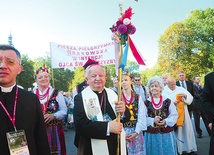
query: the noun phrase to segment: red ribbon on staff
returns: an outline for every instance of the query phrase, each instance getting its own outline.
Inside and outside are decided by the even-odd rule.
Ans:
[[[133,54],[133,55],[137,61],[138,63],[138,64],[142,65],[146,65],[143,59],[143,58],[139,52],[131,39],[129,35],[128,36],[129,46]]]

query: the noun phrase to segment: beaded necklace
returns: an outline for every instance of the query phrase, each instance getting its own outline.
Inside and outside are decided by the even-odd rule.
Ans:
[[[41,102],[41,100],[45,99],[47,96],[47,101],[45,103],[41,103],[42,111],[43,111],[44,115],[46,113],[48,106],[49,92],[50,88],[48,88],[46,92],[44,93],[46,94],[40,95],[39,92],[38,87],[36,90],[36,94],[38,97],[40,101]]]
[[[38,87],[36,90],[36,95],[38,96],[39,100],[42,100],[46,98],[49,94],[49,92],[50,88],[48,88],[46,92],[44,94],[40,95],[39,92]]]
[[[162,98],[162,94],[160,97],[160,99],[158,103],[155,103],[153,96],[151,98],[152,104],[154,108],[155,110],[156,108],[156,110],[161,108],[163,104]]]
[[[131,92],[131,97],[129,101],[125,96],[124,92],[122,92],[122,96],[124,101],[125,101],[126,105],[130,105],[132,103],[133,97],[133,96]]]

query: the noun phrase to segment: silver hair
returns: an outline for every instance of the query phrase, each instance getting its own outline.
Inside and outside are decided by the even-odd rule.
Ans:
[[[152,83],[157,82],[161,88],[161,92],[163,90],[163,86],[164,87],[162,78],[161,78],[158,76],[154,76],[150,78],[147,84],[147,87],[150,88],[151,84],[154,84]]]
[[[166,73],[161,75],[163,76],[162,77],[166,76],[167,78],[168,76],[168,74]]]
[[[106,71],[104,67],[100,65],[95,64],[97,65],[92,65],[88,67],[87,68],[85,71],[85,76],[88,77],[89,75],[89,73],[92,67],[96,66],[100,66],[103,70],[105,75],[106,75]]]

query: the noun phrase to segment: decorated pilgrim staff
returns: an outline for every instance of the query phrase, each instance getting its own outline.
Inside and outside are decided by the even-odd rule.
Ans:
[[[33,92],[37,95],[40,101],[44,116],[44,119],[46,127],[49,145],[51,150],[51,154],[55,155],[66,155],[66,151],[64,133],[62,121],[64,117],[65,117],[67,113],[67,109],[63,95],[56,89],[52,88],[50,85],[50,76],[49,71],[46,67],[45,65],[36,70],[35,80],[37,84],[37,86],[33,88]]]
[[[27,155],[50,155],[50,152],[46,133],[43,116],[39,101],[36,95],[23,89],[17,87],[16,82],[16,76],[21,73],[22,69],[21,62],[21,57],[19,51],[13,47],[8,45],[0,45],[0,124],[0,154],[5,155],[9,155],[11,151],[16,155],[18,151],[21,151]],[[20,149],[14,149],[14,142],[13,144],[9,143],[15,141],[15,146],[17,144],[21,144],[21,140],[24,140],[26,145],[18,145],[15,147]],[[8,147],[12,144],[13,147]],[[8,137],[8,142],[7,139],[7,135]]]
[[[146,107],[147,107],[146,111],[147,121],[147,130],[145,133],[145,140],[146,154],[151,155],[177,155],[177,150],[176,139],[173,126],[174,126],[177,120],[178,116],[175,105],[171,101],[171,100],[161,95],[161,93],[163,89],[163,81],[160,77],[156,76],[150,78],[147,85],[149,89],[149,91],[151,95],[145,102]]]
[[[125,138],[125,134],[123,130],[123,126],[122,123],[116,121],[117,114],[119,113],[123,116],[124,120],[123,121],[129,120],[130,114],[127,108],[125,108],[125,103],[121,101],[117,103],[117,95],[112,89],[106,88],[104,86],[106,82],[106,78],[105,71],[103,67],[97,64],[97,65],[90,65],[86,72],[86,79],[89,86],[85,88],[82,92],[75,96],[74,101],[74,108],[73,113],[76,132],[75,139],[75,145],[77,148],[77,154],[80,155],[116,155],[117,147],[117,135],[121,134],[121,151],[121,155],[126,154]]]
[[[129,121],[124,123],[124,128],[126,135],[126,143],[128,155],[145,155],[144,144],[143,146],[144,140],[143,131],[147,129],[146,122],[145,105],[142,100],[140,95],[136,94],[133,89],[132,82],[132,75],[131,77],[130,73],[127,72],[122,75],[122,100],[123,100],[130,111],[131,116]]]
[[[117,21],[118,22],[114,23],[110,29],[113,34],[112,35],[112,39],[114,40],[115,50],[115,57],[116,62],[115,64],[116,68],[118,68],[117,75],[118,73],[118,101],[121,101],[121,85],[122,75],[122,71],[126,65],[126,63],[128,55],[128,52],[129,46],[131,50],[133,55],[136,59],[138,63],[138,64],[145,65],[144,61],[142,58],[142,57],[131,39],[129,35],[131,35],[135,33],[136,32],[136,28],[131,22],[131,18],[134,13],[132,13],[132,9],[130,6],[124,13],[123,10],[123,1],[121,0],[119,3],[120,12],[120,16]],[[119,134],[118,137],[118,144],[117,151],[116,155],[120,155],[121,153],[119,144],[120,136]],[[117,120],[119,123],[120,119],[120,114],[118,114],[117,116]],[[124,53],[123,50],[123,46],[124,48]]]

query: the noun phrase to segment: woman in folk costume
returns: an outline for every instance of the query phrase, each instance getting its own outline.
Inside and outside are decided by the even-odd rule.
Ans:
[[[65,117],[67,113],[67,109],[63,95],[56,89],[52,88],[50,85],[50,75],[48,70],[45,66],[41,67],[37,70],[36,71],[35,80],[38,86],[34,87],[33,91],[38,97],[40,101],[44,116],[44,119],[46,127],[49,144],[51,152],[52,155],[66,155],[66,151],[64,133],[62,121],[64,117]]]
[[[144,155],[145,153],[144,148],[144,144],[143,146],[144,141],[143,130],[147,130],[145,129],[147,128],[146,123],[145,106],[140,96],[133,91],[134,90],[132,84],[132,76],[129,74],[131,73],[126,72],[122,77],[122,100],[126,103],[126,107],[129,109],[131,116],[130,120],[128,122],[124,123],[124,128],[126,135],[126,142],[128,155]]]
[[[149,90],[151,96],[145,101],[146,108],[147,126],[147,130],[145,133],[145,143],[146,153],[149,155],[177,155],[177,150],[176,139],[173,126],[174,126],[177,120],[178,116],[175,105],[171,102],[171,100],[161,95],[161,93],[163,89],[163,83],[161,78],[157,76],[153,76],[148,82],[148,86]]]

